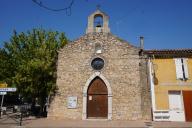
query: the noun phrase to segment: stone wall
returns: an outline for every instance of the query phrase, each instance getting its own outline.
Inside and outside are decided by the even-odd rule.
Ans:
[[[104,59],[105,63],[104,68],[100,72],[108,81],[112,90],[112,120],[133,120],[150,119],[151,114],[150,111],[150,99],[149,86],[147,85],[147,81],[145,81],[146,76],[141,77],[141,75],[146,73],[145,68],[140,68],[141,60],[139,54],[139,48],[135,47],[124,41],[116,37],[111,34],[97,33],[91,33],[83,36],[71,43],[66,45],[64,48],[59,51],[58,63],[57,72],[57,82],[58,90],[52,102],[48,112],[48,118],[56,118],[82,120],[83,102],[83,89],[87,81],[96,71],[92,69],[91,64],[92,59],[96,57],[100,57]],[[67,96],[78,96],[78,105],[76,109],[67,109]],[[102,47],[102,53],[95,53],[95,43],[100,43]]]
[[[146,120],[150,120],[152,119],[151,114],[152,109],[151,106],[151,93],[150,89],[149,74],[148,63],[147,65],[148,61],[148,60],[146,56],[145,55],[141,55],[143,56],[140,56],[140,74],[141,82],[140,80],[141,88],[141,97],[142,102],[141,106],[143,115],[143,119]]]

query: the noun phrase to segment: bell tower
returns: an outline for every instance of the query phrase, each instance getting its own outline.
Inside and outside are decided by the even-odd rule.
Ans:
[[[98,34],[99,32],[106,33],[110,33],[109,22],[109,16],[107,15],[98,8],[97,9],[97,10],[88,17],[88,23],[86,31],[86,34],[91,33],[97,32]]]

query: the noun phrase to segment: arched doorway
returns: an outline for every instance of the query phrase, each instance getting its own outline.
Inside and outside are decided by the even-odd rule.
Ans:
[[[108,116],[108,94],[107,87],[103,81],[103,80],[98,77],[94,78],[96,79],[93,79],[88,88],[87,93],[87,118],[107,118]]]

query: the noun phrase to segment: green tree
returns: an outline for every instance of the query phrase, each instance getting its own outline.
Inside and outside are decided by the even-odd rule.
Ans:
[[[38,102],[41,107],[41,111],[43,111],[43,107],[46,101],[46,97],[53,93],[56,88],[56,68],[57,54],[57,50],[64,46],[67,42],[67,39],[63,33],[56,32],[52,31],[48,31],[41,29],[34,29],[26,33],[22,32],[18,34],[15,30],[11,38],[10,37],[10,42],[5,42],[4,47],[0,49],[0,81],[7,82],[8,86],[12,86],[17,87],[17,93],[22,95],[23,98],[27,99],[31,99],[34,104],[36,98]]]

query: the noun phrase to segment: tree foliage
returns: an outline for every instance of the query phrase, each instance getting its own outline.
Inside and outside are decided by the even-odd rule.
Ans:
[[[29,98],[34,99],[38,98],[38,100],[41,106],[45,103],[45,99],[50,93],[54,92],[55,88],[56,78],[56,68],[57,54],[57,50],[62,47],[67,43],[67,39],[63,33],[56,32],[52,31],[48,31],[41,29],[34,29],[26,33],[22,32],[18,34],[15,30],[9,42],[5,42],[4,47],[0,49],[0,81],[6,82],[9,86],[13,86],[17,87],[17,93],[21,94],[25,98]]]

